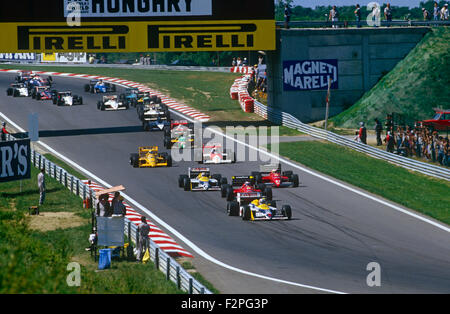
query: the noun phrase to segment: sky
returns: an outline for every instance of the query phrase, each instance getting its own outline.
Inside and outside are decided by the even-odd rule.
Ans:
[[[294,0],[295,5],[300,5],[306,7],[310,7],[314,8],[316,6],[323,5],[327,6],[328,5],[334,5],[338,6],[347,5],[354,5],[358,3],[362,6],[374,1],[378,2],[381,4],[390,2],[391,6],[399,6],[418,7],[418,6],[422,0],[378,0],[380,1],[374,0]]]

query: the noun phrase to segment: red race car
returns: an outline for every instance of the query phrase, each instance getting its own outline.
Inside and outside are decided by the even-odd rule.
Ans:
[[[267,200],[272,200],[272,191],[271,187],[268,187],[264,184],[257,184],[254,176],[233,176],[231,181],[231,185],[229,184],[223,184],[221,187],[221,196],[225,198],[229,201],[235,200],[237,193],[247,193],[258,192],[262,194]]]
[[[440,131],[446,131],[450,130],[450,109],[438,109],[436,108],[434,109],[436,113],[433,119],[424,120],[419,122],[419,124],[423,127],[427,127],[433,130]]]
[[[288,187],[286,186],[299,187],[299,178],[297,174],[293,174],[292,171],[287,171],[281,172],[281,164],[276,164],[272,165],[260,165],[260,172],[252,172],[252,175],[255,179],[257,184],[263,183],[271,185],[278,188],[281,187]]]
[[[50,89],[48,86],[37,86],[31,91],[31,95],[33,99],[40,100],[52,100],[53,95],[56,95],[56,92],[51,90]]]

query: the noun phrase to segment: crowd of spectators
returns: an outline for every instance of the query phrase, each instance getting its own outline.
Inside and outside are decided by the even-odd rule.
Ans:
[[[433,131],[426,127],[422,127],[417,124],[413,127],[407,126],[394,126],[392,119],[388,116],[385,123],[386,133],[384,140],[384,145],[386,145],[386,151],[407,157],[425,158],[427,161],[436,162],[444,166],[450,166],[450,142],[448,136],[444,137],[436,131]],[[377,147],[382,145],[379,140],[379,134],[381,136],[380,123],[376,118],[375,128],[374,128],[377,135]],[[361,129],[364,125],[362,124],[360,130],[356,134],[355,140],[362,142],[366,139],[361,139],[361,135],[365,133]]]

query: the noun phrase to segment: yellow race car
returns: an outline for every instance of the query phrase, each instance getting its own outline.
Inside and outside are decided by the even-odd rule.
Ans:
[[[167,153],[163,152],[164,153],[158,153],[158,146],[146,146],[144,147],[139,147],[139,152],[130,154],[130,163],[133,167],[137,168],[152,167],[150,168],[159,167],[172,167],[172,160],[171,156]]]

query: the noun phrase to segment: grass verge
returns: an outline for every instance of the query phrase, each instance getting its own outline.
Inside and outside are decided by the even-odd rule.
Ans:
[[[397,203],[450,225],[450,183],[412,172],[402,168],[331,143],[315,141],[311,142],[302,142],[280,143],[280,154],[292,160],[300,163],[308,167],[346,182]]]
[[[110,293],[114,294],[135,293],[162,294],[178,294],[183,292],[177,289],[174,283],[166,281],[164,274],[156,270],[153,263],[144,264],[123,260],[117,261],[113,259],[111,269],[104,271],[97,271],[97,264],[85,249],[88,245],[88,236],[90,232],[90,212],[82,208],[81,200],[66,189],[55,180],[46,176],[47,191],[45,204],[40,208],[41,212],[39,216],[27,216],[28,206],[37,205],[39,197],[36,178],[38,171],[33,167],[31,179],[22,181],[22,191],[19,182],[1,183],[0,205],[0,293],[55,293],[59,294],[82,293]],[[77,287],[68,287],[66,279],[70,272],[66,266],[71,262],[78,262],[81,267],[81,285]]]

